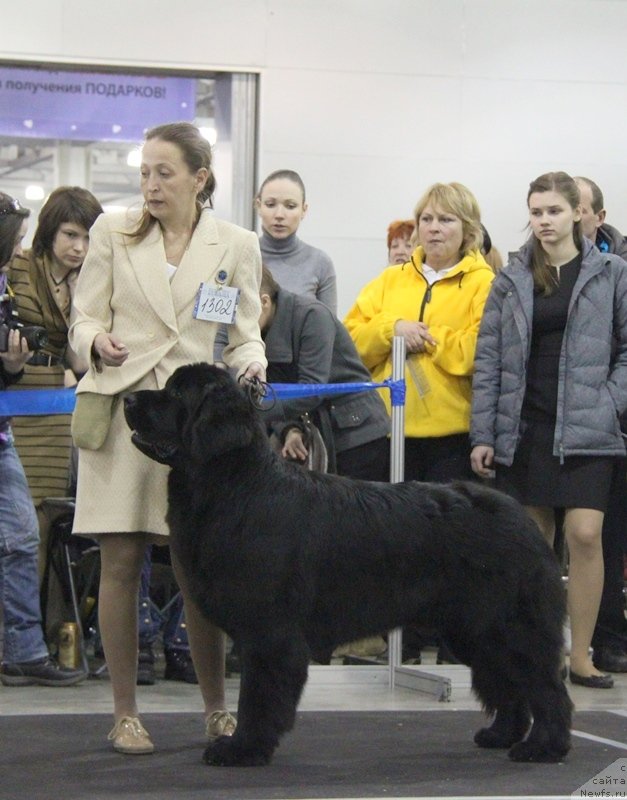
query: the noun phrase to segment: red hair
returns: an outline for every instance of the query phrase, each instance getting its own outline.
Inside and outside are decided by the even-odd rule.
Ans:
[[[392,240],[400,237],[409,239],[415,230],[415,225],[414,220],[410,219],[405,220],[395,220],[389,224],[387,234],[387,244],[388,250],[390,249]]]

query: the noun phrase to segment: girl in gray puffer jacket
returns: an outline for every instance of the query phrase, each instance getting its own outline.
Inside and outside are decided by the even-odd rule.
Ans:
[[[601,532],[615,457],[626,455],[618,418],[627,407],[627,263],[615,256],[601,253],[581,236],[579,194],[575,181],[564,172],[544,174],[531,183],[527,198],[532,236],[516,257],[495,279],[484,312],[476,350],[471,427],[472,466],[477,475],[486,476],[495,468],[496,486],[522,501],[550,543],[554,540],[556,508],[565,508],[564,529],[570,557],[568,595],[571,629],[570,680],[594,688],[611,688],[612,676],[602,674],[592,665],[589,650],[603,587]]]

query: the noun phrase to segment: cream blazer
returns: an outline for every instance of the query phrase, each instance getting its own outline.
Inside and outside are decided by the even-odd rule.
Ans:
[[[218,324],[195,319],[193,312],[200,284],[231,286],[240,289],[235,323],[228,326],[229,344],[224,352],[224,361],[241,374],[253,360],[266,365],[264,345],[259,331],[261,262],[258,239],[254,233],[213,217],[209,209],[204,209],[189,245],[171,282],[168,277],[164,245],[160,226],[156,224],[145,239],[138,243],[123,234],[136,226],[138,220],[127,212],[100,215],[90,232],[90,246],[76,286],[69,340],[73,350],[90,364],[90,368],[78,384],[77,392],[96,392],[109,395],[125,391],[153,370],[158,387],[162,387],[177,367],[188,363],[213,361],[213,347]],[[92,354],[92,341],[101,331],[117,335],[130,351],[127,361],[120,367],[103,366],[100,372]]]

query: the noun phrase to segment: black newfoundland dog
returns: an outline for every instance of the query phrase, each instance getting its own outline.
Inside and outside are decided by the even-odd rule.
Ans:
[[[328,651],[340,644],[415,622],[439,631],[459,660],[471,667],[473,688],[493,724],[476,732],[475,741],[480,747],[507,748],[513,761],[561,761],[570,747],[571,704],[560,673],[565,598],[556,558],[522,508],[504,495],[470,482],[442,485],[411,482],[390,485],[352,480],[306,471],[281,459],[272,450],[253,403],[227,372],[204,363],[178,368],[163,390],[135,392],[125,398],[125,412],[135,445],[150,458],[170,466],[168,519],[172,545],[183,567],[199,608],[237,643],[242,664],[237,730],[232,737],[220,737],[205,749],[205,762],[218,765],[255,765],[268,763],[283,733],[292,728],[312,653]]]

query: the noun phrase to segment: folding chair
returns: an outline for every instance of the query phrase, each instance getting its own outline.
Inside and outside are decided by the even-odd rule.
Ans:
[[[71,621],[76,623],[79,637],[79,656],[82,668],[88,673],[89,669],[85,647],[85,628],[95,616],[95,610],[100,568],[99,548],[94,540],[71,536],[75,507],[74,497],[45,498],[41,504],[41,509],[50,523],[41,593],[41,602],[43,629],[49,644],[57,642],[59,629],[63,622]]]

